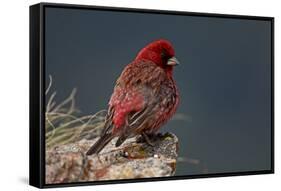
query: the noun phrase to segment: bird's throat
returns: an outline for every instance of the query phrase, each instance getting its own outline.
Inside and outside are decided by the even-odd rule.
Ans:
[[[169,78],[173,78],[173,68],[169,66],[170,67],[168,67],[164,69],[166,73]]]

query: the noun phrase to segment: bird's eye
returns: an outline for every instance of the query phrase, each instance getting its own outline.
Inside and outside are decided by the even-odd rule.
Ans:
[[[163,60],[167,59],[167,55],[165,50],[162,50],[161,55],[161,56]]]
[[[163,52],[161,52],[161,54],[162,60],[165,56],[165,53]]]

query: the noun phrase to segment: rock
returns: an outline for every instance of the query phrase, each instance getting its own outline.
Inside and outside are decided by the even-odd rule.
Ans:
[[[89,156],[85,155],[86,152],[90,147],[98,138],[91,140],[83,139],[75,143],[57,146],[47,150],[46,153],[46,184],[59,183],[105,180],[128,179],[152,177],[161,177],[174,175],[176,167],[176,161],[178,154],[178,139],[174,134],[167,134],[159,136],[155,142],[153,147],[144,143],[138,143],[134,137],[127,140],[119,147],[115,148],[115,143],[117,139],[113,139],[98,155],[93,155]]]

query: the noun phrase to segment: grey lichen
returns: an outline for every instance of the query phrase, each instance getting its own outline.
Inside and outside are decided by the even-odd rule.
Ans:
[[[85,153],[89,148],[97,139],[93,140],[94,141],[84,139],[76,143],[75,143],[53,147],[52,149],[47,150],[46,157],[46,183],[50,184],[53,183],[61,183],[87,181],[107,180],[140,178],[172,176],[175,171],[177,154],[178,140],[176,136],[172,134],[167,134],[164,136],[160,136],[153,147],[148,145],[145,143],[140,143],[136,142],[136,138],[129,138],[124,144],[117,148],[115,146],[116,139],[112,140],[101,152],[99,155],[86,156]]]

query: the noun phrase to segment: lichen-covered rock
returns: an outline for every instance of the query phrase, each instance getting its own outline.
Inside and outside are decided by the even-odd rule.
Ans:
[[[58,146],[46,151],[46,184],[72,182],[105,180],[126,179],[170,176],[174,174],[176,166],[176,162],[178,150],[178,140],[176,136],[172,134],[166,134],[161,136],[154,143],[154,147],[150,146],[145,143],[138,143],[135,138],[131,138],[125,141],[121,146],[116,148],[115,145],[116,139],[114,139],[97,155],[86,156],[85,153],[98,138],[94,139],[93,141],[84,139],[76,143]]]

